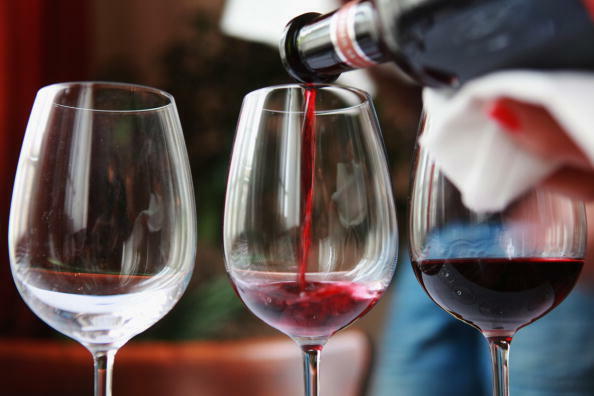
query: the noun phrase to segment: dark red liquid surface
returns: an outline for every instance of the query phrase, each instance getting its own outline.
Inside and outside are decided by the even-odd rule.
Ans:
[[[311,231],[315,170],[316,135],[315,134],[315,108],[316,92],[315,88],[307,87],[304,94],[305,100],[304,120],[302,130],[301,165],[301,206],[302,210],[301,233],[299,259],[299,283],[302,289],[305,287],[305,274],[307,271],[307,264],[311,242]]]
[[[569,293],[575,284],[583,265],[583,260],[562,258],[558,259],[530,258],[489,258],[473,259],[431,260],[413,262],[413,268],[418,279],[429,296],[441,307],[456,317],[477,328],[488,336],[511,335],[520,328],[529,324],[546,314],[560,303]]]
[[[257,282],[252,283],[236,282],[235,287],[242,300],[254,314],[273,327],[293,337],[327,337],[349,324],[364,314],[375,305],[383,291],[373,290],[365,284],[346,282],[306,282],[303,286],[295,282],[273,282],[269,283]]]

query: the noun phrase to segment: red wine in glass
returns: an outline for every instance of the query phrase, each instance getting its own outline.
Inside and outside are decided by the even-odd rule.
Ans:
[[[316,156],[316,87],[305,85],[304,90],[304,116],[301,133],[301,218],[297,281],[250,283],[236,283],[236,290],[250,310],[267,323],[293,337],[308,338],[326,338],[343,328],[364,314],[375,305],[382,293],[362,284],[343,281],[312,282],[306,279],[311,242],[313,202],[315,182]],[[320,344],[312,347],[321,348]]]
[[[248,308],[269,325],[291,336],[303,352],[305,388],[307,396],[318,395],[318,369],[320,353],[329,337],[367,312],[377,302],[393,275],[397,246],[396,220],[386,162],[372,105],[367,94],[356,89],[329,85],[291,85],[263,88],[247,95],[242,106],[230,169],[225,208],[224,238],[226,266],[237,293]]]
[[[486,213],[474,211],[465,205],[459,190],[439,168],[428,152],[421,147],[416,158],[410,210],[410,245],[411,259],[416,276],[429,297],[444,310],[482,332],[488,342],[492,362],[493,396],[509,396],[509,353],[512,339],[516,332],[547,314],[563,301],[575,285],[584,262],[587,234],[587,226],[584,206],[582,202],[538,188],[529,191],[499,211]],[[489,177],[478,171],[476,176]]]
[[[559,258],[468,258],[466,259],[442,259],[413,262],[413,268],[417,278],[427,293],[439,306],[461,320],[477,328],[488,337],[510,337],[519,329],[533,322],[549,312],[564,300],[575,285],[584,261],[581,259]]]
[[[329,337],[339,330],[345,327],[369,311],[376,303],[383,293],[383,289],[375,290],[369,285],[350,282],[334,281],[322,281],[318,282],[308,281],[303,285],[295,282],[275,282],[265,283],[255,282],[251,283],[236,281],[235,288],[242,300],[252,312],[265,322],[292,337],[309,338]]]

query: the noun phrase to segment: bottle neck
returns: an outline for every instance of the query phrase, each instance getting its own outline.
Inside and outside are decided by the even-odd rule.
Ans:
[[[292,20],[288,26],[281,47],[281,56],[286,67],[293,77],[304,82],[329,82],[337,78],[342,72],[356,69],[369,67],[389,60],[389,54],[383,43],[378,18],[373,4],[367,0],[357,0],[346,4],[335,12],[321,16],[317,14],[305,14]]]

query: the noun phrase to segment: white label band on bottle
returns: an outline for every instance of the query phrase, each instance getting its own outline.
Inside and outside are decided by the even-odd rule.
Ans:
[[[330,24],[330,33],[333,44],[337,54],[341,61],[353,68],[365,68],[378,64],[368,57],[360,47],[356,41],[355,28],[355,19],[357,7],[359,0],[355,0],[348,3],[335,12],[332,17]]]

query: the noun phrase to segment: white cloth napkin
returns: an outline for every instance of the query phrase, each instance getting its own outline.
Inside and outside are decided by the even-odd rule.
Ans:
[[[505,97],[542,106],[548,110],[594,165],[594,74],[574,72],[552,72],[510,71],[492,74],[467,83],[458,91],[426,89],[423,94],[426,117],[426,128],[419,142],[424,147],[440,169],[461,192],[465,205],[475,211],[484,212],[498,211],[563,165],[550,159],[538,157],[518,147],[486,113],[487,106],[498,98]]]

